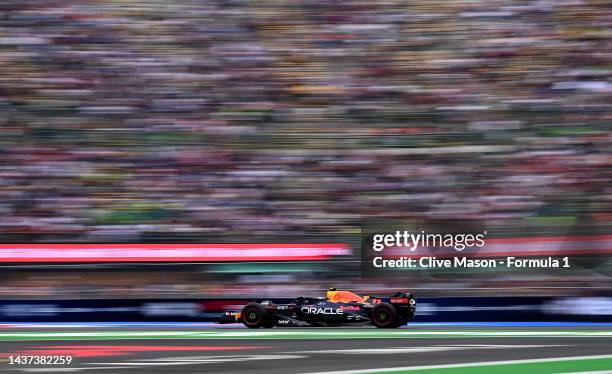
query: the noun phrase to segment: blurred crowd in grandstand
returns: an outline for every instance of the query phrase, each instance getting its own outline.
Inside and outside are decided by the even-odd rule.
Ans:
[[[610,125],[612,121],[612,8],[602,0],[419,0],[185,0],[181,1],[95,0],[1,0],[0,13],[0,240],[6,242],[57,241],[61,242],[196,241],[301,241],[357,235],[363,220],[371,217],[425,220],[476,220],[510,227],[519,221],[536,220],[542,224],[577,219],[591,227],[608,226],[612,216]]]
[[[2,286],[0,290],[0,299],[23,298],[153,298],[195,298],[199,297],[220,298],[254,297],[261,298],[289,298],[301,295],[322,296],[329,287],[351,290],[370,295],[386,295],[402,289],[413,291],[417,296],[490,296],[502,294],[519,296],[542,295],[610,295],[610,276],[582,271],[572,275],[556,276],[545,271],[533,271],[530,276],[523,273],[515,275],[500,270],[493,272],[477,272],[458,278],[454,276],[435,276],[415,277],[413,273],[403,277],[379,277],[366,279],[348,276],[340,271],[333,274],[317,274],[299,273],[279,274],[223,276],[205,271],[165,270],[161,271],[133,268],[132,271],[76,270],[70,272],[62,271],[25,271],[9,272],[2,275]],[[606,269],[610,275],[610,266]]]

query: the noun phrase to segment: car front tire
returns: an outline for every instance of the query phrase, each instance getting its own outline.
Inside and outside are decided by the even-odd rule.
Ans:
[[[255,302],[251,302],[244,307],[241,312],[241,318],[244,325],[249,328],[254,328],[267,327],[270,322],[269,314],[265,306]]]

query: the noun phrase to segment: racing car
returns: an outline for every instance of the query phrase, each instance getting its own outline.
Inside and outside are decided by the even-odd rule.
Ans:
[[[226,312],[217,323],[224,324],[242,322],[247,328],[269,328],[277,326],[290,327],[317,327],[362,324],[370,324],[380,328],[396,328],[406,324],[415,315],[416,307],[416,301],[411,293],[397,292],[389,297],[380,297],[361,296],[349,291],[339,291],[331,287],[327,292],[326,297],[298,297],[288,304],[276,304],[269,300],[248,303],[239,311]]]

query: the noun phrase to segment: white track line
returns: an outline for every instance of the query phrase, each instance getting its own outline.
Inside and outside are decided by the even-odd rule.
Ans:
[[[323,350],[299,351],[283,352],[286,353],[327,354],[385,354],[408,353],[421,353],[445,351],[458,350],[481,349],[502,349],[525,348],[537,348],[554,347],[567,346],[565,345],[433,345],[435,346],[417,347],[406,347],[384,348],[358,349],[332,350]]]
[[[403,338],[454,337],[575,337],[612,337],[612,331],[391,331],[387,332],[373,330],[369,331],[292,331],[288,330],[266,331],[212,331],[120,331],[62,332],[0,332],[0,341],[8,339],[20,338],[33,340],[62,339],[112,338],[117,339],[137,339],[141,338],[162,339],[201,339],[216,338],[220,339],[227,338],[291,338],[310,339],[327,337],[344,339],[359,338],[380,338],[384,339]]]
[[[582,356],[564,357],[550,358],[530,359],[516,360],[494,361],[475,362],[455,364],[434,365],[403,367],[399,367],[357,370],[334,371],[318,372],[310,372],[306,374],[356,374],[379,373],[399,371],[415,371],[431,369],[461,368],[470,367],[500,365],[516,364],[539,363],[565,361],[599,359],[608,359],[612,358],[612,355],[595,355],[591,356]]]
[[[203,356],[181,357],[171,357],[152,359],[139,359],[128,362],[116,363],[110,362],[104,364],[111,365],[122,365],[134,367],[159,366],[172,366],[187,365],[211,363],[240,362],[248,361],[275,360],[294,359],[307,358],[307,356],[299,355],[269,354],[271,355],[256,355],[234,356]],[[99,363],[90,363],[90,365],[99,365]]]
[[[77,372],[87,370],[102,370],[127,369],[131,369],[131,367],[125,366],[100,366],[98,367],[85,367],[63,368],[60,367],[56,368],[20,368],[8,369],[8,370],[24,372],[30,372],[34,373],[39,372]]]

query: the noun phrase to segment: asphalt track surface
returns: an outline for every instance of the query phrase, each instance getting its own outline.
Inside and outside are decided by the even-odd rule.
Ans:
[[[495,373],[612,373],[612,327],[453,327],[411,326],[390,330],[370,328],[340,328],[314,329],[280,328],[252,330],[241,328],[172,328],[162,327],[84,327],[62,328],[0,327],[0,373],[53,373],[74,372],[107,374],[178,373],[308,373],[334,372],[367,373],[373,372],[408,373]],[[9,364],[9,356],[24,356],[56,355],[69,355],[74,358],[70,365],[39,365]]]

